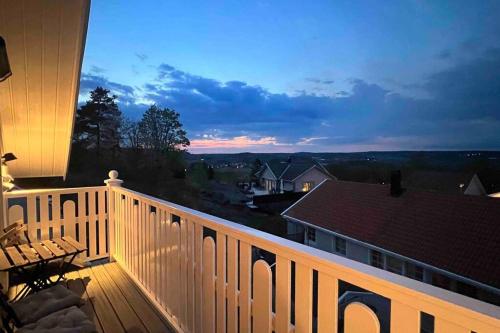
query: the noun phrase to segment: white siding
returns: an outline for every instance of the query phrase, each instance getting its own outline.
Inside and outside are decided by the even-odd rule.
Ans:
[[[295,180],[294,184],[294,191],[297,192],[301,192],[302,190],[303,183],[308,182],[314,182],[314,187],[315,187],[320,184],[320,183],[326,179],[330,179],[330,177],[326,175],[326,174],[322,172],[316,167],[314,167],[300,176],[300,177]]]
[[[10,152],[14,153],[18,159],[9,163],[10,174],[14,177],[42,177],[65,176],[68,164],[74,116],[76,108],[80,77],[80,72],[86,35],[90,0],[57,1],[49,0],[25,1],[0,0],[0,34],[5,40],[13,75],[0,85],[0,101],[1,139],[3,153]]]

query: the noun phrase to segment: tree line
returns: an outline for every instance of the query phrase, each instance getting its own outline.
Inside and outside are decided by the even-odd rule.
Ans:
[[[98,87],[90,92],[90,98],[77,111],[74,130],[73,143],[83,149],[94,151],[99,155],[104,151],[110,151],[114,153],[121,148],[130,148],[136,150],[145,150],[158,154],[185,150],[190,144],[187,134],[179,119],[180,115],[175,110],[160,107],[154,104],[146,110],[139,121],[132,120],[123,116],[116,102],[117,96],[111,95],[109,90],[102,87]]]

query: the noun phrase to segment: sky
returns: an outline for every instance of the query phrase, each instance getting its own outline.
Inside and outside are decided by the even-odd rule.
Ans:
[[[500,1],[428,1],[422,0],[366,1],[294,1],[134,1],[92,0],[80,89],[80,101],[87,100],[89,90],[102,85],[118,97],[118,104],[124,116],[137,121],[152,103],[178,111],[191,142],[190,153],[276,152],[333,152],[403,150],[500,150]]]

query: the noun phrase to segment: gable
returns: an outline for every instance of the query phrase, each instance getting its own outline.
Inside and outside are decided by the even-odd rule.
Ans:
[[[297,184],[301,184],[305,182],[314,182],[315,186],[316,186],[322,182],[327,179],[331,179],[331,177],[325,173],[316,166],[314,166],[297,177],[294,181]]]
[[[267,179],[276,180],[276,178],[271,170],[267,165],[259,178]]]

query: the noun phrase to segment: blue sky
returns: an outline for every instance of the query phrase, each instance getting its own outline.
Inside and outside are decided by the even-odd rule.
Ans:
[[[154,103],[177,110],[192,142],[190,152],[241,152],[346,151],[424,149],[500,149],[500,1],[293,1],[189,1],[129,1],[93,0],[82,74],[80,99],[84,100],[89,90],[100,84],[119,96],[119,104],[126,117],[138,120],[148,104]]]

